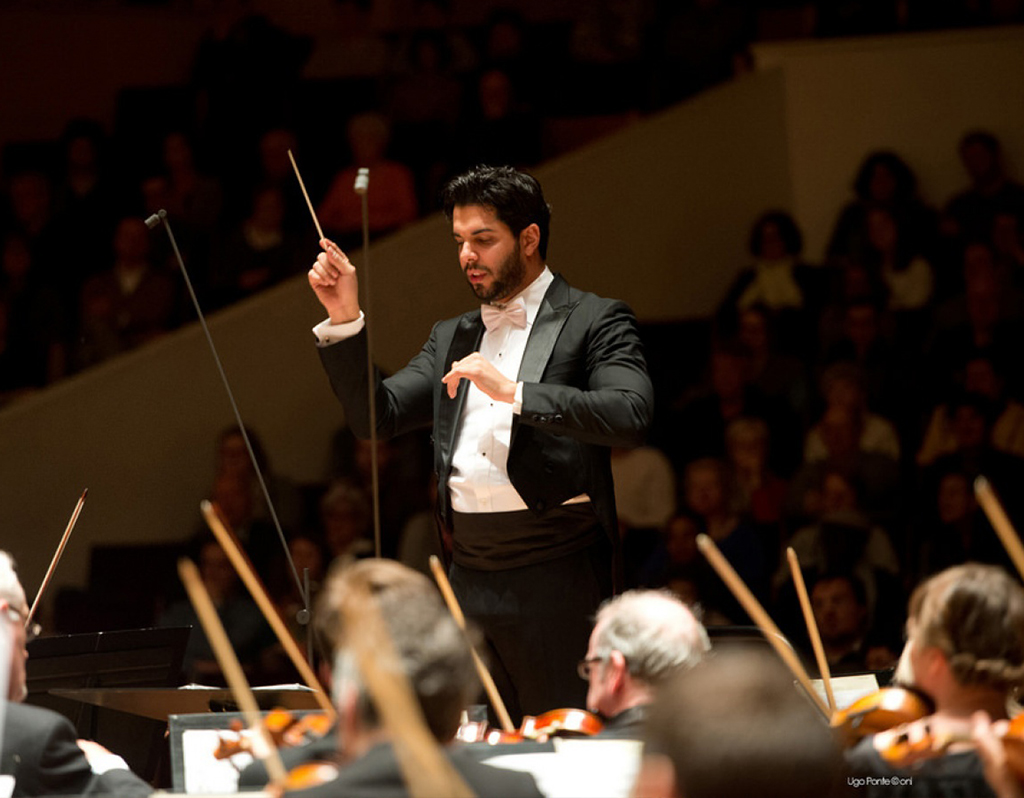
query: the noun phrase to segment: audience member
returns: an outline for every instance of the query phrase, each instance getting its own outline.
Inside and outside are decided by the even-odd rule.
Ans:
[[[805,571],[815,577],[828,573],[847,572],[859,579],[864,588],[869,624],[883,632],[881,607],[889,607],[899,594],[900,563],[891,539],[883,528],[871,522],[860,509],[857,488],[854,482],[837,471],[826,471],[823,479],[820,512],[812,523],[799,529],[789,542]],[[786,556],[781,558],[773,580],[778,601],[791,597],[791,572]],[[898,621],[893,631],[898,637]]]
[[[996,214],[1003,212],[1011,213],[1020,221],[1024,221],[1024,186],[1013,180],[1006,173],[1001,144],[998,138],[989,131],[975,130],[964,135],[959,144],[959,156],[969,179],[970,185],[950,199],[946,207],[943,222],[943,231],[949,238],[958,238],[962,241],[987,240],[991,235]]]
[[[812,334],[817,315],[825,299],[825,272],[802,261],[803,236],[792,216],[782,211],[767,211],[756,220],[751,229],[748,248],[754,264],[741,271],[719,306],[718,317],[726,336],[737,332],[739,314],[751,308],[762,307],[771,315],[780,348],[785,352],[800,355],[806,354],[808,337]]]
[[[533,110],[523,103],[509,74],[501,68],[491,67],[480,74],[476,79],[474,101],[467,104],[463,118],[457,128],[457,141],[454,151],[454,167],[456,171],[483,163],[506,163],[522,168],[533,166],[541,160],[542,149],[541,124]]]
[[[896,664],[897,656],[886,644],[873,641],[866,592],[862,582],[850,573],[836,572],[819,575],[810,587],[810,598],[814,617],[831,675],[839,675],[891,668]],[[810,651],[805,650],[805,659],[811,661]]]
[[[728,470],[724,462],[710,457],[693,461],[686,467],[683,475],[684,495],[687,508],[696,515],[702,531],[710,537],[753,593],[763,599],[766,595],[771,558],[775,556],[774,551],[766,551],[766,541],[758,529],[737,514],[733,507],[733,494]],[[743,623],[747,618],[727,588],[707,565],[701,561],[702,571],[698,587],[701,604],[708,609],[717,611],[734,623]]]
[[[263,614],[253,601],[239,589],[239,580],[230,560],[218,542],[207,532],[195,538],[190,546],[194,548],[202,582],[215,608],[234,651],[250,682],[255,679],[262,680],[266,664],[264,657],[270,655],[275,643],[275,637]],[[186,649],[181,673],[187,682],[206,684],[225,684],[225,679],[190,599],[184,598],[170,604],[160,615],[156,622],[163,627],[191,627],[192,631]]]
[[[862,371],[854,364],[839,362],[829,367],[822,376],[822,393],[825,399],[823,419],[835,410],[846,411],[858,432],[857,446],[860,451],[890,457],[894,461],[900,461],[900,442],[895,428],[891,422],[869,410]],[[829,459],[829,449],[824,438],[827,433],[823,421],[811,428],[807,436],[804,451],[804,461],[808,463]]]
[[[775,434],[775,445],[771,453],[771,465],[780,475],[790,474],[799,460],[799,439],[797,418],[789,412],[783,403],[771,401],[749,383],[747,349],[736,343],[714,344],[710,360],[710,378],[708,383],[699,387],[667,421],[666,446],[677,472],[693,459],[704,457],[725,457],[725,430],[729,422],[738,417],[763,418]]]
[[[353,191],[358,168],[369,168],[372,182],[372,190],[367,193],[369,232],[375,236],[391,232],[415,220],[418,212],[414,177],[408,167],[387,157],[387,150],[390,137],[390,124],[384,116],[374,111],[353,116],[348,125],[348,139],[352,156],[352,164],[341,171],[332,182],[317,212],[325,233],[341,243],[343,247],[357,245],[362,239],[362,197]]]
[[[337,479],[332,482],[320,500],[320,517],[326,548],[331,559],[344,558],[348,560],[369,556],[374,552],[372,507],[370,498],[359,486],[345,479]]]
[[[846,205],[840,213],[827,246],[828,255],[832,258],[851,257],[856,260],[862,260],[874,249],[878,248],[878,230],[874,231],[876,242],[872,243],[872,212],[878,210],[886,212],[899,235],[901,251],[913,255],[929,255],[935,246],[936,214],[921,201],[918,195],[916,175],[902,158],[894,152],[882,150],[870,153],[861,164],[853,184],[855,199]]]
[[[81,298],[80,344],[77,354],[79,365],[88,366],[152,340],[171,329],[174,319],[176,288],[170,276],[150,261],[150,233],[140,217],[125,217],[118,224],[114,239],[114,262],[111,268],[92,277],[83,286]]]
[[[76,242],[76,286],[103,269],[108,262],[110,246],[117,220],[118,205],[106,151],[106,135],[101,125],[93,120],[79,118],[68,123],[60,138],[62,160],[61,173],[54,187],[53,206],[55,225],[67,241]]]
[[[305,501],[300,491],[292,482],[275,471],[260,437],[255,431],[246,427],[245,436],[237,425],[232,425],[220,431],[216,443],[214,470],[216,479],[225,476],[236,478],[247,484],[248,502],[247,517],[269,527],[273,521],[270,507],[267,503],[260,482],[265,485],[277,517],[285,531],[296,531],[302,528],[305,520]],[[252,458],[246,443],[246,436],[252,448]],[[279,550],[279,542],[274,549]]]
[[[999,364],[983,352],[979,352],[965,364],[960,382],[964,392],[977,395],[987,400],[989,407],[988,411],[994,420],[990,435],[992,444],[996,449],[1018,456],[1024,456],[1024,405],[1006,395],[1005,381]],[[937,406],[933,411],[916,458],[917,465],[927,466],[943,455],[955,451],[957,445],[951,415],[951,403],[944,403]]]
[[[629,450],[612,448],[611,464],[620,537],[622,542],[626,585],[637,585],[638,571],[657,544],[658,532],[676,511],[676,475],[668,458],[656,447],[644,446]]]
[[[971,561],[994,564],[1004,564],[1007,558],[996,534],[976,501],[969,476],[956,470],[950,470],[938,476],[931,506],[922,506],[919,515],[919,527],[913,536],[910,551],[916,554],[916,562],[909,563],[913,569],[908,576],[926,578],[952,566]]]
[[[300,271],[300,244],[298,239],[285,228],[285,201],[280,189],[268,187],[259,190],[254,194],[251,212],[243,222],[226,234],[215,239],[211,254],[208,278],[213,306],[220,307],[252,295]]]
[[[788,483],[773,472],[768,465],[768,457],[770,433],[767,424],[761,419],[741,418],[731,421],[726,430],[727,458],[735,488],[737,509],[755,523],[764,529],[767,540],[781,541],[784,537],[784,518],[785,502],[788,492]]]
[[[29,244],[22,236],[13,233],[4,238],[0,255],[0,303],[3,307],[3,366],[0,371],[3,392],[39,388],[63,376],[67,369],[67,348],[68,328],[59,297],[33,263]]]
[[[801,422],[807,421],[810,411],[811,391],[808,383],[805,365],[800,358],[784,351],[777,346],[772,313],[762,305],[755,305],[741,311],[738,316],[737,340],[747,349],[749,366],[748,379],[751,385],[770,401],[782,403]],[[806,343],[801,347],[808,355]],[[818,309],[813,313],[816,318]]]

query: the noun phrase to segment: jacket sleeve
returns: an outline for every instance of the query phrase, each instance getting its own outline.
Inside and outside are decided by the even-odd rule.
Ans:
[[[561,339],[578,338],[578,350],[568,354],[557,347],[542,382],[524,383],[520,422],[552,434],[569,436],[584,443],[622,447],[634,447],[642,443],[653,418],[653,391],[642,350],[636,318],[626,304],[609,300],[584,332],[564,330]],[[579,360],[584,372],[581,379],[576,379],[565,366],[564,360]],[[564,368],[566,379],[560,379]]]
[[[427,426],[432,422],[432,396],[435,389],[435,371],[436,327],[419,353],[402,369],[388,378],[383,378],[376,366],[373,375],[377,433],[383,440],[408,431]],[[366,352],[366,328],[353,337],[317,350],[335,394],[344,408],[348,425],[356,436],[363,439],[370,438],[369,370]]]

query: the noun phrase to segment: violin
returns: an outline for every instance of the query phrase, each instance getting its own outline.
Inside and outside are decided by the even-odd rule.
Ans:
[[[466,722],[461,725],[455,739],[465,742],[485,742],[491,745],[529,741],[545,742],[552,737],[578,737],[595,735],[603,729],[604,723],[595,715],[585,710],[569,708],[562,708],[549,711],[536,716],[525,716],[519,729],[511,731],[489,728],[485,722]]]
[[[886,735],[878,749],[882,758],[894,767],[905,768],[924,760],[938,757],[946,754],[950,746],[960,743],[974,743],[969,727],[953,728],[936,727],[923,720],[918,722],[900,725],[894,728]],[[1024,783],[1024,715],[1018,715],[1007,723],[997,734],[1006,755],[1007,765],[1018,781]]]
[[[934,712],[934,706],[924,694],[910,688],[891,685],[862,697],[846,708],[836,712],[830,722],[830,726],[835,729],[846,747],[852,746],[862,738],[886,731],[895,727],[922,719]]]
[[[276,748],[288,748],[304,745],[324,735],[330,730],[333,720],[323,713],[310,713],[297,717],[289,710],[277,708],[268,712],[262,722]],[[217,759],[229,759],[235,755],[244,752],[253,754],[252,739],[247,736],[238,736],[234,739],[220,738],[213,756]],[[245,724],[240,720],[233,720],[228,727],[237,734],[243,730]]]

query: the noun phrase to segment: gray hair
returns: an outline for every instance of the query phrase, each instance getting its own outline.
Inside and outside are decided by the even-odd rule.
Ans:
[[[0,550],[0,600],[5,600],[18,611],[26,609],[26,600],[24,590],[17,575],[14,560],[8,552]]]
[[[671,593],[663,590],[631,590],[603,603],[599,609],[596,618],[595,656],[607,658],[613,650],[621,652],[626,661],[630,675],[652,685],[659,684],[677,672],[694,667],[710,649],[710,642],[706,630],[685,604]]]

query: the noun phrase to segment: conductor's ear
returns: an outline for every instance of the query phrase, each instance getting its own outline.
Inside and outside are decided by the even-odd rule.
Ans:
[[[540,242],[540,232],[539,227],[535,222],[522,230],[519,235],[519,242],[522,253],[527,256],[531,256],[538,250]]]

